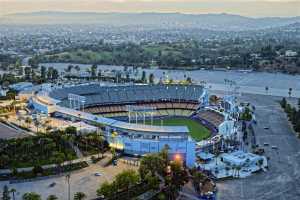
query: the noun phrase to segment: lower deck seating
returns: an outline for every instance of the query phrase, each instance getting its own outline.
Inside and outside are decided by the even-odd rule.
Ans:
[[[199,112],[198,112],[196,116],[196,117],[200,117],[199,118],[207,121],[211,123],[216,127],[220,127],[219,126],[224,120],[224,116],[221,114],[211,110],[204,110]]]
[[[139,103],[133,104],[136,106],[151,107],[155,109],[156,110],[152,112],[152,116],[190,116],[198,107],[198,106],[197,102],[142,102],[144,103]],[[128,112],[127,105],[100,105],[93,107],[85,108],[85,111],[91,113],[96,114],[100,114],[105,117],[119,117],[128,116]],[[151,115],[151,112],[147,114]]]

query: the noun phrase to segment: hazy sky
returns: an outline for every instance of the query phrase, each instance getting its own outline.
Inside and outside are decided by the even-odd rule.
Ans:
[[[171,12],[194,13],[228,13],[254,17],[275,16],[300,16],[300,0],[0,0],[0,15],[5,15],[5,14],[21,12],[44,11],[82,11],[105,12]]]

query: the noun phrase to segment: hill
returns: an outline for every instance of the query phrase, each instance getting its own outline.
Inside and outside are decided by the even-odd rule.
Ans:
[[[3,16],[0,20],[0,24],[92,24],[118,26],[151,26],[169,28],[196,28],[216,30],[236,31],[262,29],[284,26],[298,22],[300,22],[300,17],[280,18],[281,17],[258,18],[252,18],[228,14],[193,14],[171,13],[106,13],[84,12],[62,12],[42,11],[44,12],[24,13],[17,13]]]

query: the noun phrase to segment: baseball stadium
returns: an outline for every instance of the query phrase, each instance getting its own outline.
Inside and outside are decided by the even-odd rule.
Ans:
[[[196,158],[196,152],[199,147],[198,143],[205,141],[209,141],[215,136],[221,133],[226,134],[229,130],[233,128],[227,119],[227,115],[215,108],[209,106],[209,96],[205,88],[201,85],[181,85],[177,84],[167,85],[127,85],[109,86],[97,84],[87,84],[67,87],[57,88],[50,91],[41,91],[31,98],[31,103],[35,110],[57,117],[63,117],[88,123],[99,124],[106,139],[110,146],[126,154],[133,155],[144,155],[149,153],[158,152],[167,145],[169,149],[170,158],[180,155],[185,164],[190,167],[194,166]]]

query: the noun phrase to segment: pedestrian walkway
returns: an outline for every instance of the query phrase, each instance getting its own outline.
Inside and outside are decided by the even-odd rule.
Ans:
[[[77,157],[79,158],[83,158],[84,157],[82,153],[78,147],[79,146],[73,145],[75,144],[69,141],[68,144],[69,142],[69,144],[75,152]]]

